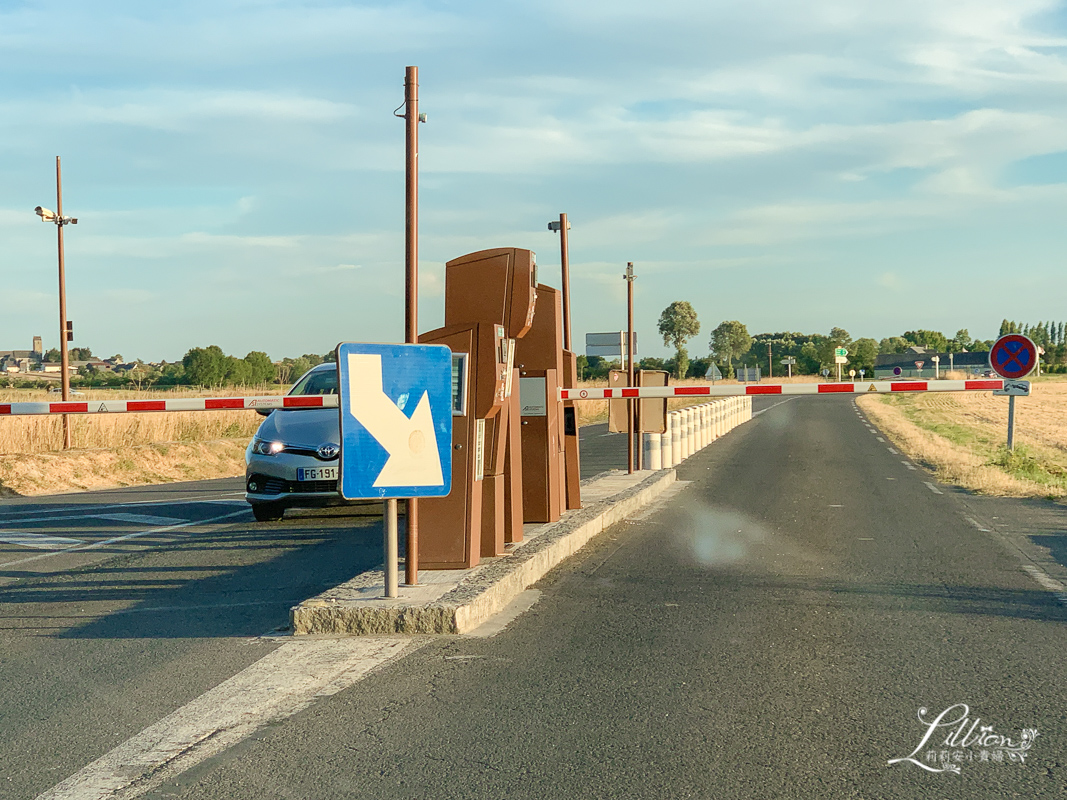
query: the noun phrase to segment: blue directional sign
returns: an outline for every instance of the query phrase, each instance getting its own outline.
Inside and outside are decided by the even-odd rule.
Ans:
[[[449,495],[451,487],[452,412],[452,356],[449,348],[442,345],[403,345],[343,343],[337,347],[339,382],[340,429],[342,442],[340,462],[340,494],[345,499],[417,498]]]
[[[994,344],[990,351],[989,358],[990,366],[997,375],[1007,379],[1019,379],[1025,377],[1035,368],[1037,361],[1037,348],[1033,341],[1021,334],[1008,334],[999,338]]]

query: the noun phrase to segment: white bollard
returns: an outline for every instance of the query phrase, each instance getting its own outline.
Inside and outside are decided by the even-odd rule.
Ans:
[[[677,467],[681,462],[681,442],[680,415],[676,412],[671,412],[669,419],[671,431],[671,439],[672,457],[671,455],[672,466]]]
[[[661,449],[661,435],[657,433],[646,433],[643,440],[644,454],[644,464],[646,469],[653,470],[659,470],[662,468]]]
[[[698,440],[700,449],[704,449],[708,445],[707,436],[707,405],[703,404],[697,407],[698,416],[699,432]]]
[[[673,466],[670,426],[670,418],[668,414],[664,433],[660,436],[661,448],[661,467],[665,469]]]
[[[691,455],[690,444],[690,422],[688,413],[688,409],[682,409],[680,412],[681,435],[680,439],[681,443],[681,457],[683,461]]]
[[[711,442],[711,429],[710,404],[705,403],[702,407],[703,411],[702,415],[703,417],[704,437],[703,435],[704,446],[707,447]]]

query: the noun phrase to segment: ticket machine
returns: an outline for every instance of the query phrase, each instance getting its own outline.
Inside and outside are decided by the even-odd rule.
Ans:
[[[512,413],[515,378],[515,342],[527,333],[533,320],[536,295],[536,265],[532,251],[514,248],[502,248],[472,253],[447,262],[445,280],[445,327],[420,335],[419,342],[447,344],[455,354],[467,354],[466,369],[471,392],[464,409],[466,416],[453,420],[453,489],[448,498],[421,499],[419,568],[465,568],[477,564],[480,556],[501,555],[507,542],[521,540],[522,508],[521,469],[505,470],[506,463],[518,464],[518,417]]]
[[[517,343],[516,358],[519,370],[524,520],[528,522],[552,522],[558,519],[567,508],[567,477],[565,451],[565,415],[559,392],[565,379],[565,360],[562,345],[562,312],[560,291],[539,283],[537,313],[528,334]]]

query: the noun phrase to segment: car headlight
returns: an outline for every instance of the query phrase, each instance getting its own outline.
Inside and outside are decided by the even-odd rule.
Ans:
[[[284,446],[283,442],[255,439],[252,445],[252,452],[256,454],[270,456],[274,455],[282,450]]]

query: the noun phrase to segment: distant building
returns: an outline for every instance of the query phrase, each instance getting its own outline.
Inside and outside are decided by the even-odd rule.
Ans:
[[[0,351],[0,372],[7,373],[19,373],[39,370],[43,360],[43,346],[41,337],[35,336],[33,340],[33,350],[22,350]]]
[[[939,372],[942,379],[948,371],[981,374],[989,370],[989,351],[951,353],[938,351],[914,345],[902,354],[880,354],[876,356],[874,368],[874,380],[891,380],[896,377],[920,379],[934,379]],[[939,357],[940,363],[935,365],[934,356]],[[916,364],[921,361],[921,367]]]

